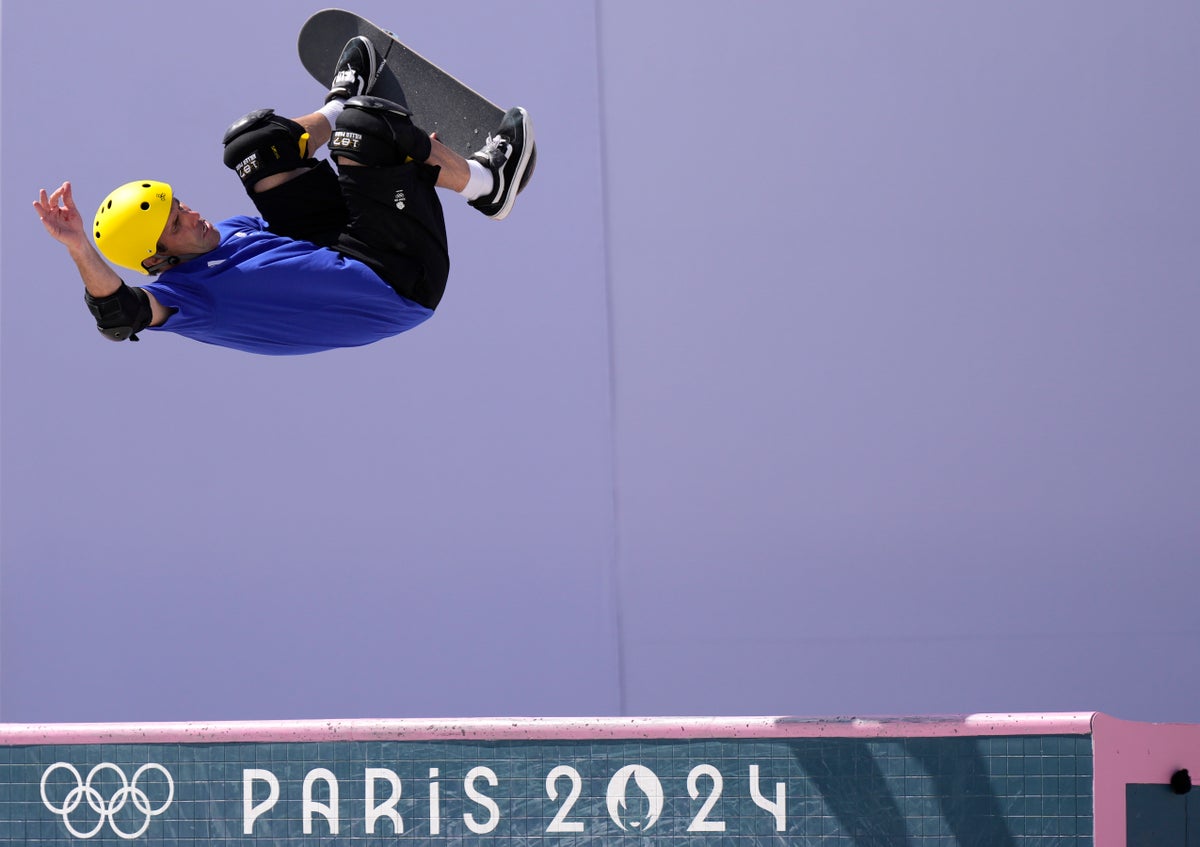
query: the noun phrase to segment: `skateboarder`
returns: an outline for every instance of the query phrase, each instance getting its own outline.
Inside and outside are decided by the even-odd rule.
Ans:
[[[324,107],[291,121],[266,108],[252,112],[232,124],[224,135],[224,163],[238,175],[262,218],[240,216],[212,224],[179,200],[169,184],[148,180],[128,183],[110,193],[90,223],[80,216],[68,181],[50,195],[43,189],[34,205],[48,233],[67,248],[85,284],[85,300],[102,334],[113,340],[135,340],[142,329],[171,331],[198,341],[261,354],[288,355],[364,345],[403,332],[429,319],[442,297],[449,269],[446,233],[436,187],[457,191],[483,214],[496,220],[507,216],[521,186],[533,144],[532,127],[525,109],[511,108],[481,150],[464,159],[414,125],[401,105],[369,95],[378,71],[378,57],[369,39],[352,38],[339,57]],[[155,278],[139,288],[126,285],[101,256],[118,265]],[[327,142],[339,172],[311,155]]]

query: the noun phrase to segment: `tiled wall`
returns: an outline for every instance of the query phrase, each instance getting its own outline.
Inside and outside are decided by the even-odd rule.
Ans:
[[[29,746],[0,748],[0,844],[73,844],[86,840],[91,844],[130,844],[116,833],[144,831],[138,843],[172,845],[211,844],[558,844],[887,845],[1070,846],[1092,845],[1092,751],[1087,735],[934,738],[652,741],[350,742]],[[335,809],[336,826],[320,808]],[[398,781],[400,798],[388,804]],[[279,799],[268,804],[274,783]]]

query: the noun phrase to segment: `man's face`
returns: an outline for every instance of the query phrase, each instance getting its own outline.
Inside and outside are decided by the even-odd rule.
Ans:
[[[192,210],[176,198],[172,204],[172,209],[157,245],[159,257],[172,256],[183,258],[205,253],[215,249],[220,243],[220,232],[198,213]]]

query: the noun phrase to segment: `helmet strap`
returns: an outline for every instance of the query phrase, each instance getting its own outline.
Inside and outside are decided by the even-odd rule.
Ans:
[[[194,256],[188,256],[182,257],[173,255],[160,258],[156,254],[154,263],[148,266],[143,263],[143,268],[151,275],[156,275],[160,273],[164,270],[175,266],[188,259]]]

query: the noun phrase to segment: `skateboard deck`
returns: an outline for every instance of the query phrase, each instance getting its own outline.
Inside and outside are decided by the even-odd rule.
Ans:
[[[391,33],[351,12],[338,9],[327,9],[315,13],[302,27],[298,41],[299,56],[307,71],[325,87],[331,83],[337,61],[347,41],[358,35],[366,36],[376,48],[381,66],[371,94],[399,103],[408,109],[415,124],[427,132],[436,134],[441,142],[465,157],[482,148],[490,132],[496,129],[505,111],[402,43]],[[532,172],[537,151],[535,147],[526,170],[526,181]]]

